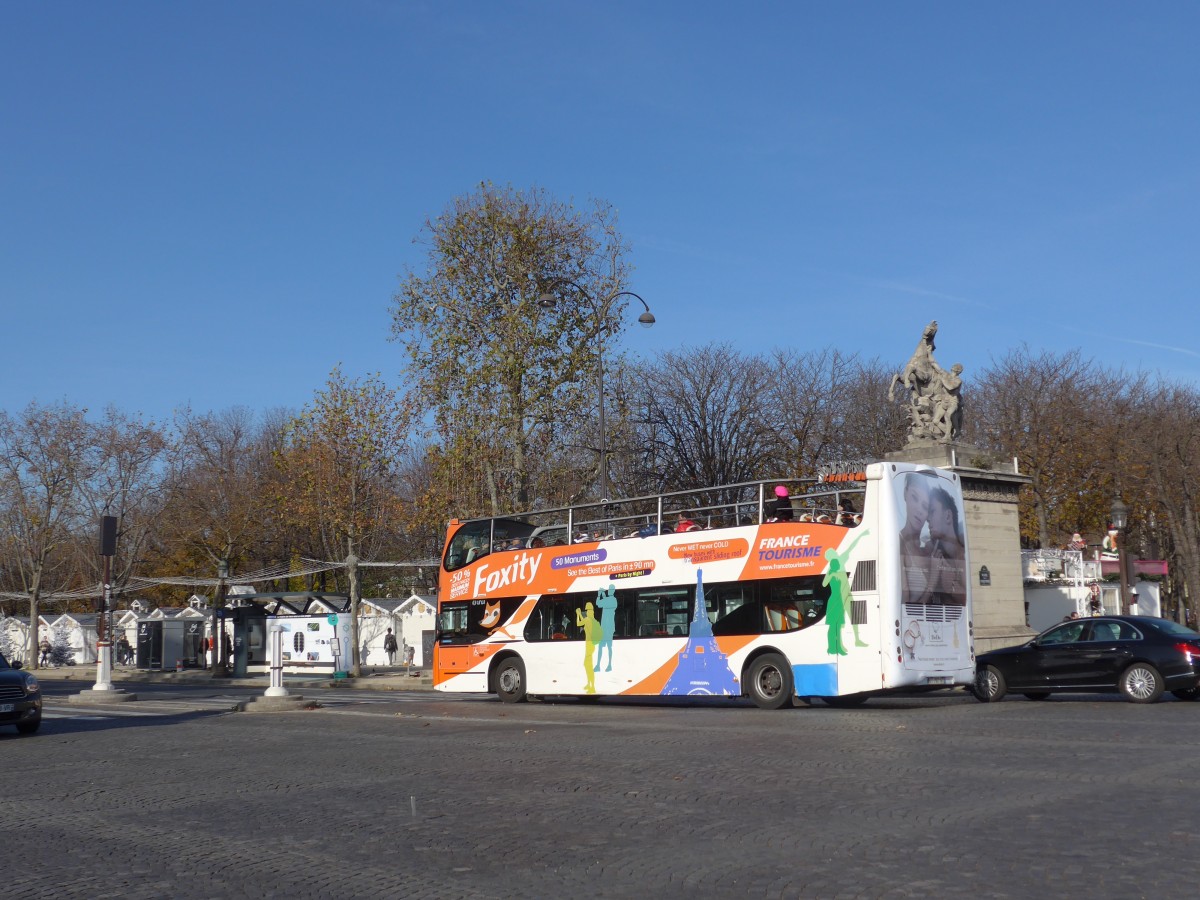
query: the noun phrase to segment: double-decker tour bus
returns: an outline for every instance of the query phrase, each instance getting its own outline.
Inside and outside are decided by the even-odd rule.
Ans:
[[[500,517],[450,522],[441,562],[433,683],[441,691],[493,693],[509,703],[536,696],[747,696],[762,709],[788,706],[795,696],[851,706],[875,694],[972,684],[974,673],[973,631],[961,484],[956,473],[926,466],[887,462],[835,467],[817,479],[753,482]]]

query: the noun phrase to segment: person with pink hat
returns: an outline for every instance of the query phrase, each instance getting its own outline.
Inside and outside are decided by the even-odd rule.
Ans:
[[[769,521],[791,521],[794,519],[793,510],[788,488],[783,485],[779,485],[774,490],[776,498],[773,503],[773,507]]]

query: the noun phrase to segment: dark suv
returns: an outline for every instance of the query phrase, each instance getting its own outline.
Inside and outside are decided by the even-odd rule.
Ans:
[[[20,662],[12,666],[0,653],[0,725],[15,725],[20,734],[34,734],[41,724],[42,710],[42,703],[39,683],[34,675],[20,670]]]

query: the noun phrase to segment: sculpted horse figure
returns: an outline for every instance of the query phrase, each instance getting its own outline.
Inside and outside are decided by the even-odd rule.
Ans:
[[[931,438],[951,441],[961,430],[960,394],[962,383],[960,376],[963,367],[957,365],[948,373],[939,366],[933,356],[938,325],[936,319],[927,325],[912,356],[902,370],[894,375],[888,391],[889,401],[894,401],[897,385],[902,385],[909,393],[910,438]]]
[[[935,319],[925,327],[922,337],[913,354],[901,372],[894,375],[889,390],[889,401],[894,401],[896,384],[902,384],[913,396],[914,406],[916,397],[930,394],[930,387],[940,370],[933,357],[935,346],[934,341],[938,326]]]

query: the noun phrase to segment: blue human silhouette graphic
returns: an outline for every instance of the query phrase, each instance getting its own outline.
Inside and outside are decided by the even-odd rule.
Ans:
[[[600,638],[595,663],[594,671],[599,673],[605,648],[608,650],[608,664],[605,671],[611,672],[613,660],[613,640],[615,628],[615,611],[617,607],[617,600],[614,587],[609,585],[598,591],[595,607],[600,611]]]

